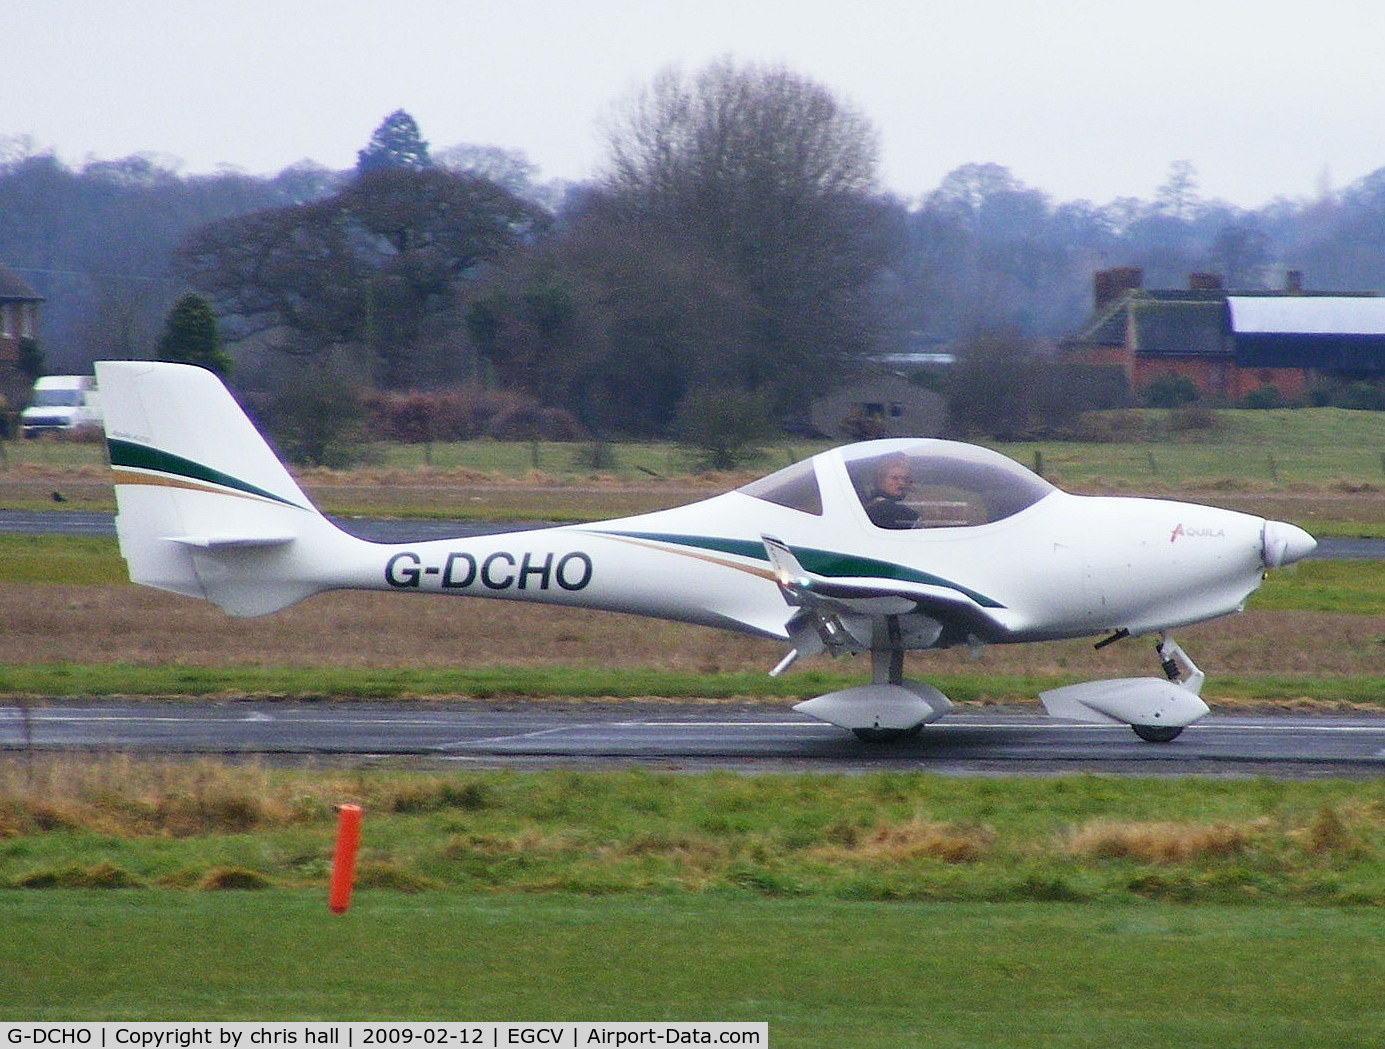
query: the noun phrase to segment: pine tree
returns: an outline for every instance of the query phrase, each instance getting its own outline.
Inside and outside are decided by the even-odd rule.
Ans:
[[[422,139],[416,121],[405,110],[399,109],[388,115],[373,133],[367,147],[358,151],[357,174],[384,170],[407,169],[417,170],[433,166],[427,142]]]
[[[230,373],[232,360],[221,348],[219,334],[214,314],[208,301],[200,295],[189,293],[178,299],[169,314],[157,348],[159,360],[186,363],[201,366],[224,378]]]

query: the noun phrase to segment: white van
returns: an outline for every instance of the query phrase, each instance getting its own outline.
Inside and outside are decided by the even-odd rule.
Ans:
[[[20,418],[23,437],[32,437],[47,432],[65,431],[84,426],[99,426],[102,422],[98,391],[94,376],[63,375],[41,377],[35,383],[30,405],[22,411]]]

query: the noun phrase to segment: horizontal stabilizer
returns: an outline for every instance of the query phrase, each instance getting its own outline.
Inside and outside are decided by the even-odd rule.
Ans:
[[[293,542],[296,536],[291,534],[261,536],[233,535],[170,536],[166,538],[170,541],[191,547],[210,550],[221,549],[245,549],[280,546]]]

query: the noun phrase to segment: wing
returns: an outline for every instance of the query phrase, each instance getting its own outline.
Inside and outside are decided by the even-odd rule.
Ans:
[[[797,655],[808,655],[825,650],[835,655],[850,651],[866,651],[875,646],[877,622],[898,619],[903,647],[922,648],[1002,641],[1009,631],[988,609],[999,609],[999,604],[948,582],[877,562],[854,559],[831,559],[813,551],[796,551],[774,536],[761,536],[776,581],[787,604],[800,610],[789,619],[788,630]],[[803,559],[822,564],[830,573],[805,568]]]

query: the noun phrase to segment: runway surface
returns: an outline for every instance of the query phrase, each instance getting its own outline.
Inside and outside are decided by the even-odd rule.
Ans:
[[[332,703],[135,701],[78,703],[56,701],[0,708],[0,750],[86,751],[109,750],[182,755],[262,755],[271,760],[311,758],[414,759],[430,765],[537,768],[653,764],[664,768],[852,772],[880,769],[930,771],[949,774],[1050,774],[1079,771],[1134,775],[1263,775],[1275,777],[1378,776],[1385,772],[1385,718],[1209,716],[1168,745],[1142,743],[1128,728],[1075,725],[1028,713],[957,712],[904,743],[868,746],[842,730],[782,709],[761,706],[543,703],[431,705]]]

